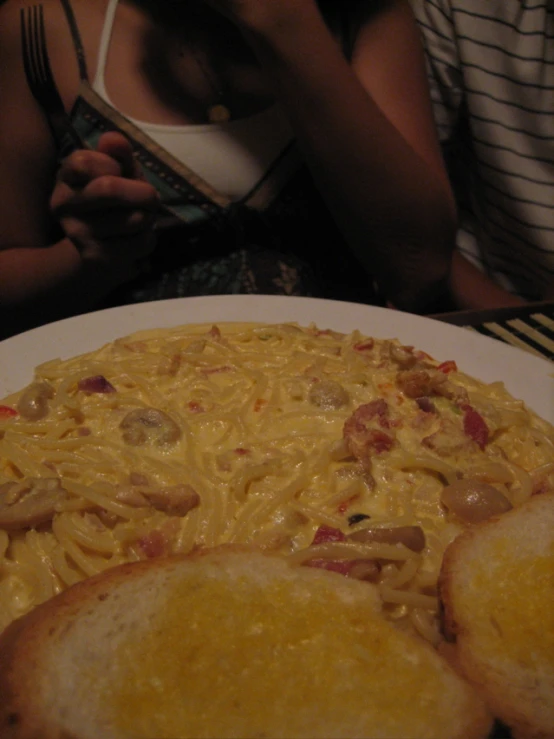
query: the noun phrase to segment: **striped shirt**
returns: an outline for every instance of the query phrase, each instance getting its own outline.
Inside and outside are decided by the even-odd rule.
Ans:
[[[491,276],[497,283],[528,300],[537,300],[554,295],[554,1],[547,0],[411,0],[423,36],[436,122],[459,206],[460,224],[457,245],[461,252]]]

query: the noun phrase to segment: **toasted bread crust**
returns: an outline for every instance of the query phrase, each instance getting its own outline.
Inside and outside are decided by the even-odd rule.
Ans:
[[[44,682],[44,665],[56,659],[60,646],[72,639],[79,618],[94,611],[96,604],[109,602],[116,606],[118,588],[129,581],[141,582],[142,575],[146,574],[170,580],[172,572],[184,562],[199,561],[207,555],[216,563],[238,552],[246,554],[250,551],[243,547],[222,547],[215,550],[199,551],[194,554],[122,565],[75,585],[10,625],[0,637],[0,736],[5,739],[83,739],[79,733],[69,733],[57,724],[54,713],[48,710],[40,687]],[[459,706],[464,705],[460,732],[450,739],[485,739],[491,726],[491,718],[476,695],[464,683],[459,682],[456,695]],[[322,571],[310,571],[308,576],[328,578],[340,589],[345,581],[339,574]],[[421,650],[432,652],[431,648],[418,642],[413,645],[416,654]],[[452,673],[444,662],[444,675]],[[258,552],[257,557],[272,557]],[[308,568],[300,568],[305,575]],[[254,563],[254,567],[260,563],[258,558]],[[449,689],[453,689],[450,676]]]
[[[40,680],[41,660],[43,645],[61,639],[82,610],[84,603],[92,604],[96,600],[102,601],[110,597],[111,592],[129,578],[140,577],[141,572],[163,571],[182,562],[205,556],[208,550],[197,550],[190,554],[123,564],[91,577],[74,585],[9,625],[0,636],[0,738],[9,739],[80,739],[75,735],[62,732],[56,724],[50,725],[40,703],[35,708],[33,704],[38,697],[36,687]],[[247,551],[246,547],[229,547],[229,549]]]
[[[442,603],[445,634],[453,644],[449,645],[450,661],[478,690],[484,697],[494,714],[510,728],[515,739],[554,739],[554,655],[546,645],[541,655],[542,662],[533,675],[514,659],[508,670],[504,659],[496,659],[486,652],[480,626],[487,619],[493,619],[495,614],[483,611],[480,605],[470,608],[475,590],[472,578],[483,571],[488,551],[503,537],[509,537],[511,544],[509,555],[502,562],[504,577],[517,582],[517,565],[533,548],[552,558],[554,551],[554,495],[549,493],[535,496],[522,506],[468,530],[449,546],[444,555],[439,583],[439,592]],[[536,634],[554,629],[554,621],[551,615],[554,592],[544,592],[542,618],[549,621],[536,624]],[[522,625],[519,633],[524,638],[525,613],[518,612],[516,602],[512,598],[514,623]],[[529,651],[535,646],[530,643]]]

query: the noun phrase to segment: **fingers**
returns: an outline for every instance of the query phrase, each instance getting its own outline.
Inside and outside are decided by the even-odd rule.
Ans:
[[[108,268],[120,273],[124,270],[131,270],[136,269],[136,262],[142,260],[152,254],[156,245],[156,233],[151,229],[138,229],[134,226],[123,221],[115,223],[109,231],[106,227],[76,219],[69,218],[64,220],[62,224],[66,235],[76,247],[84,261],[104,264]]]
[[[153,212],[159,208],[159,196],[156,190],[141,177],[137,177],[140,168],[134,159],[131,145],[123,135],[111,131],[100,138],[98,151],[80,150],[74,152],[63,161],[58,172],[57,183],[51,198],[51,207],[56,217],[63,218],[66,214],[83,215],[92,211],[117,208],[134,209],[142,209]]]
[[[159,196],[155,188],[145,181],[132,180],[112,175],[103,175],[93,179],[81,189],[75,189],[61,178],[52,193],[51,202],[51,209],[56,217],[61,218],[70,213],[74,215],[84,215],[93,211],[104,211],[117,208],[132,209],[142,209],[150,213],[157,212],[160,202]]]
[[[119,163],[121,170],[121,176],[129,178],[143,179],[142,171],[134,156],[132,146],[125,136],[117,132],[107,132],[100,137],[97,146],[97,151],[101,153],[109,156]]]
[[[52,213],[58,220],[67,236],[78,250],[84,262],[100,264],[119,280],[130,279],[140,271],[140,264],[155,249],[156,239],[153,227],[160,204],[160,199],[156,189],[143,179],[140,167],[134,158],[131,144],[123,135],[111,131],[100,138],[97,150],[76,150],[62,162],[50,203]]]
[[[58,182],[62,182],[73,188],[81,188],[85,186],[94,179],[106,176],[121,177],[121,166],[117,160],[104,153],[85,149],[81,149],[72,153],[62,161],[57,176]]]
[[[58,181],[66,183],[70,188],[82,188],[95,179],[108,176],[115,177],[120,177],[131,180],[145,181],[140,166],[134,157],[129,142],[121,135],[113,133],[104,135],[99,142],[99,149],[95,151],[86,149],[77,150],[64,159],[60,166],[57,177]],[[116,138],[117,146],[110,144],[111,139],[105,140],[108,135]]]

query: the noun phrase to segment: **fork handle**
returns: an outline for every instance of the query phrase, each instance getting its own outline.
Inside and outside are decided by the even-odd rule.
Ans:
[[[71,122],[65,114],[59,114],[51,112],[47,117],[49,126],[56,145],[59,160],[63,159],[76,150],[81,149],[89,148],[75,129]]]

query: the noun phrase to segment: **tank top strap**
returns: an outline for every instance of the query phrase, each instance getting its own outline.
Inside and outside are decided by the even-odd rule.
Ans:
[[[105,88],[105,82],[104,77],[108,53],[118,1],[119,0],[109,0],[106,13],[98,50],[98,58],[95,76],[92,87],[107,98],[107,94]]]
[[[80,34],[72,7],[69,0],[60,0],[65,13],[73,41],[77,59],[79,71],[80,80],[88,81],[88,74],[84,50]]]

